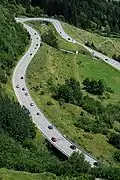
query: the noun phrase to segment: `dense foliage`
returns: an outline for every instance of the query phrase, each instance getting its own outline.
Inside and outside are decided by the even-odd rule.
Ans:
[[[41,37],[43,41],[44,42],[49,45],[55,48],[59,48],[58,47],[57,39],[52,30],[49,30],[49,31],[43,34],[42,35]]]
[[[80,103],[80,102],[82,95],[80,85],[80,83],[73,78],[69,78],[71,79],[66,79],[65,82],[65,84],[58,86],[57,90],[56,91],[56,95],[55,93],[54,98],[58,100],[63,99],[65,99],[63,100],[67,103],[76,104],[74,105],[79,105]]]
[[[26,139],[30,138],[32,139],[34,138],[36,134],[35,127],[32,121],[24,107],[22,109],[19,104],[10,99],[5,95],[0,94],[0,127],[2,128],[9,133],[11,137],[15,137],[13,138],[23,143]]]
[[[116,148],[120,149],[120,134],[118,133],[111,133],[110,137],[109,138],[109,143],[110,143],[116,147]]]
[[[83,82],[84,88],[87,92],[97,95],[102,95],[103,94],[105,90],[105,86],[103,80],[97,80],[99,81],[93,80],[88,79],[90,78],[86,78]]]
[[[115,161],[116,160],[120,162],[120,150],[117,150],[114,154]]]
[[[0,6],[0,83],[6,83],[7,81],[7,76],[10,75],[11,71],[11,69],[15,64],[17,60],[17,59],[25,50],[26,45],[29,43],[29,36],[26,30],[24,29],[23,28],[21,24],[15,22],[14,18],[8,9],[7,9],[2,6]]]
[[[40,0],[42,1],[36,0],[32,0],[32,5],[35,6],[39,6],[45,10],[49,16],[53,16],[56,15],[58,16],[63,15],[66,20],[71,23],[77,26],[81,27],[85,29],[87,28],[91,28],[95,29],[99,31],[102,31],[108,34],[110,34],[110,32],[113,32],[118,33],[120,30],[120,19],[119,21],[120,13],[120,3],[119,1],[115,1],[109,0],[110,1],[102,0],[99,1],[95,0],[71,0],[67,1],[61,0]]]

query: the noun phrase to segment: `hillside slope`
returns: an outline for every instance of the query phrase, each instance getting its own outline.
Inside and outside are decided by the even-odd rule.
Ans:
[[[25,47],[29,44],[29,36],[26,30],[24,29],[23,28],[21,24],[17,24],[14,19],[13,15],[9,12],[9,9],[4,8],[1,4],[0,6],[0,83],[6,83],[7,81],[8,76],[11,74],[11,70],[14,66],[19,56],[25,51]]]

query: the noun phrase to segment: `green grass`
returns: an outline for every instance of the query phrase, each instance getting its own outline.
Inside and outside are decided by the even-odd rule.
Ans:
[[[78,44],[74,44],[70,42],[68,42],[62,38],[61,37],[56,31],[53,25],[50,23],[45,24],[44,22],[34,21],[30,22],[27,22],[27,24],[38,30],[38,31],[40,34],[41,35],[45,32],[49,30],[52,30],[56,36],[58,41],[59,47],[61,49],[63,49],[71,51],[75,51],[86,52],[84,53],[89,54],[89,52],[85,49],[79,45]]]
[[[43,173],[37,174],[37,173],[35,174],[24,172],[10,170],[4,169],[0,169],[0,180],[44,180],[42,179],[49,180],[57,180],[61,179],[62,180],[62,178],[57,177],[54,175],[50,173]]]
[[[64,29],[66,33],[68,33],[70,36],[74,38],[80,42],[84,44],[84,43],[88,41],[93,42],[96,47],[99,48],[105,52],[111,57],[114,53],[117,55],[119,55],[120,53],[120,48],[119,50],[120,44],[120,38],[110,38],[101,36],[95,33],[89,32],[82,29],[80,29],[66,23],[62,23]]]
[[[51,81],[54,86],[58,83],[64,83],[65,78],[73,77],[80,82],[87,77],[98,79],[104,79],[108,86],[111,87],[114,92],[115,93],[111,94],[109,100],[106,95],[102,102],[105,104],[111,102],[118,102],[120,95],[120,83],[119,85],[120,77],[120,72],[100,60],[95,60],[90,56],[65,54],[51,47],[44,44],[35,56],[30,64],[28,68],[27,75],[27,81],[30,92],[33,98],[44,113],[49,119],[51,121],[56,125],[63,134],[67,135],[68,137],[76,142],[89,152],[96,156],[100,158],[102,157],[110,162],[113,162],[112,154],[117,150],[111,145],[107,141],[107,137],[101,134],[97,134],[85,133],[81,128],[81,130],[77,128],[73,125],[76,117],[78,117],[81,111],[83,111],[81,108],[70,104],[65,104],[64,106],[60,106],[58,102],[54,100],[51,96],[51,92],[49,86]],[[47,104],[48,101],[52,101],[53,105],[49,106]],[[38,90],[33,89],[38,85]],[[41,95],[41,91],[44,91],[44,95]],[[95,97],[97,100],[98,98],[96,95]]]

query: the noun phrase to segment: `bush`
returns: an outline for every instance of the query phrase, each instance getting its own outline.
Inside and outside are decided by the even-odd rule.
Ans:
[[[94,115],[101,114],[104,110],[104,106],[98,101],[96,101],[92,98],[88,96],[84,96],[81,100],[80,106],[85,110],[90,113]]]
[[[120,150],[117,150],[114,154],[114,159],[120,162]]]
[[[73,78],[71,78],[66,80],[65,79],[65,84],[58,86],[58,90],[57,88],[56,93],[53,97],[57,100],[62,99],[64,99],[65,103],[69,103],[77,105],[81,104],[80,103],[80,102],[82,95],[80,85],[80,83]]]
[[[86,78],[83,82],[84,88],[86,91],[92,94],[98,95],[102,95],[105,90],[105,84],[103,80],[95,81],[97,80],[91,80],[88,78]]]
[[[79,117],[74,125],[77,127],[84,129],[86,132],[100,133],[107,134],[108,132],[107,126],[105,129],[106,124],[101,121],[92,119],[93,118],[84,117],[86,116],[82,116],[80,117]]]
[[[58,48],[57,38],[56,37],[52,30],[49,30],[49,31],[43,34],[42,35],[41,37],[43,41],[44,42],[49,45],[55,48]]]
[[[115,147],[119,149],[120,149],[120,134],[116,133],[111,133],[110,137],[109,138],[109,143],[113,145]]]
[[[49,102],[48,100],[47,105],[52,106],[50,105],[55,105],[50,101]]]

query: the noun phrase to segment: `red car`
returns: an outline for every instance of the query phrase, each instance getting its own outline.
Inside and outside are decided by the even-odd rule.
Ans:
[[[54,142],[58,141],[57,140],[55,137],[53,137],[50,139]]]

